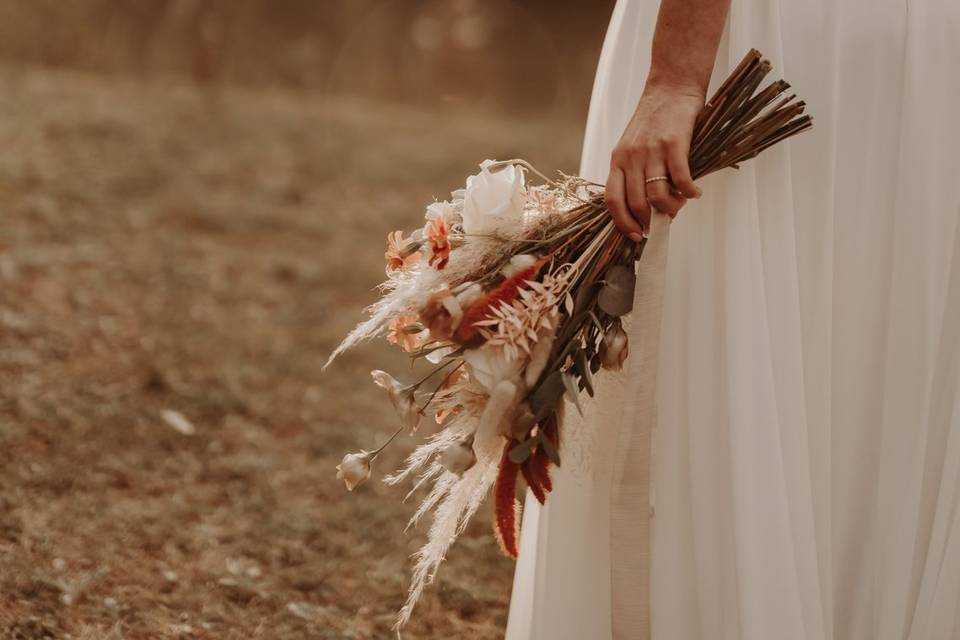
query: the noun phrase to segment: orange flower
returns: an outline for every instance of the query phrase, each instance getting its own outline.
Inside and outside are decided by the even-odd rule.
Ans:
[[[403,315],[396,318],[393,322],[390,332],[386,339],[391,343],[399,345],[404,352],[411,352],[417,349],[420,345],[424,336],[426,335],[424,331],[417,331],[413,328],[417,321],[417,316],[411,316]]]
[[[446,222],[442,217],[431,219],[427,226],[427,230],[430,253],[429,264],[439,270],[444,269],[448,262],[451,250],[451,245],[449,239],[449,231]]]
[[[386,270],[388,274],[395,271],[403,269],[417,262],[421,259],[422,255],[419,251],[415,249],[411,251],[411,242],[410,238],[404,239],[403,232],[398,230],[387,234],[387,248],[384,255],[387,262]]]

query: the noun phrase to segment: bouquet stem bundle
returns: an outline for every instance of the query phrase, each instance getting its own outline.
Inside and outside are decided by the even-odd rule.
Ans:
[[[414,431],[429,409],[442,428],[411,454],[402,470],[385,480],[391,484],[416,475],[414,490],[431,481],[433,487],[413,516],[411,525],[429,511],[435,515],[426,544],[417,554],[409,599],[399,614],[397,628],[406,623],[423,588],[429,583],[448,549],[492,487],[495,500],[494,530],[505,554],[518,555],[518,503],[515,492],[520,476],[541,504],[552,490],[551,466],[560,464],[565,399],[579,411],[581,391],[593,396],[595,375],[603,369],[621,369],[628,352],[628,339],[621,320],[633,308],[635,262],[641,258],[646,241],[632,242],[613,227],[600,185],[570,175],[551,180],[522,160],[482,163],[482,172],[467,179],[466,189],[454,192],[452,201],[429,205],[426,224],[406,238],[400,231],[388,235],[387,274],[383,297],[369,309],[370,317],[349,335],[329,359],[361,340],[385,334],[415,359],[427,359],[437,367],[417,383],[404,384],[382,371],[371,372],[376,383],[385,389],[401,417],[398,431]],[[706,104],[694,127],[689,164],[694,178],[740,164],[773,145],[811,127],[813,121],[782,79],[760,88],[772,65],[752,49]],[[350,489],[365,480],[380,449],[347,455],[337,470]],[[540,176],[542,184],[527,186],[526,175]]]

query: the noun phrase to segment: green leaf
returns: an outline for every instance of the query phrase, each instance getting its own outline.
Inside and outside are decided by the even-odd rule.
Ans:
[[[530,438],[511,449],[508,455],[509,459],[516,464],[521,464],[529,458],[534,448],[542,439],[539,434]]]
[[[596,315],[592,310],[588,310],[588,311],[590,317],[601,334],[605,333],[605,329],[599,319]]]
[[[589,309],[592,304],[596,294],[596,289],[597,281],[589,284],[584,284],[578,287],[574,305],[575,309],[574,315],[582,313]]]
[[[632,310],[636,277],[632,269],[621,265],[615,265],[606,272],[602,288],[597,297],[598,306],[609,315],[617,317],[625,315]]]
[[[562,375],[560,371],[554,371],[544,379],[536,389],[530,395],[528,401],[535,416],[538,422],[555,410],[558,402],[564,390],[564,383],[562,379]]]
[[[601,369],[602,363],[600,358],[599,353],[595,353],[590,360],[590,369],[591,373],[595,374]]]
[[[572,297],[569,292],[567,292],[564,301],[564,307],[567,313],[568,317],[572,317],[574,312],[575,305]]]
[[[561,341],[561,344],[569,342],[577,332],[581,330],[584,323],[588,317],[588,311],[580,311],[566,322],[561,325],[563,330],[557,335],[557,340]]]
[[[558,467],[562,466],[561,465],[559,454],[551,439],[546,437],[541,439],[541,445],[549,458]]]
[[[574,404],[581,416],[585,415],[584,414],[579,398],[579,393],[576,380],[574,376],[568,373],[563,373],[562,378],[565,386],[567,399]]]
[[[576,352],[575,356],[577,363],[577,368],[581,376],[581,381],[590,397],[594,397],[594,393],[592,377],[590,371],[590,366],[585,351],[581,349]]]
[[[538,420],[529,404],[525,403],[518,408],[518,415],[511,427],[511,433],[518,439],[526,437],[532,427],[536,424]]]

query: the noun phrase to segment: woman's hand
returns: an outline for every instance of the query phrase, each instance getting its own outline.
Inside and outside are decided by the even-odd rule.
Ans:
[[[701,190],[693,183],[687,163],[695,120],[704,105],[705,95],[698,87],[648,83],[634,114],[612,154],[610,171],[606,186],[605,199],[611,215],[618,229],[633,240],[639,241],[650,223],[651,207],[673,218],[690,198],[700,198]],[[668,176],[669,180],[646,181],[659,176]]]

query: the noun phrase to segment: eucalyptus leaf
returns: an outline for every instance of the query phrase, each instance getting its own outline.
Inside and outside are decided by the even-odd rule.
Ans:
[[[597,297],[598,306],[609,315],[617,317],[623,316],[632,310],[636,277],[632,269],[622,265],[615,265],[608,270],[605,275],[603,285]]]
[[[602,333],[606,332],[605,331],[604,327],[597,316],[592,310],[588,310],[589,316],[593,321],[598,330]]]
[[[570,342],[575,334],[581,327],[588,317],[589,311],[580,311],[574,316],[561,326],[565,329],[555,338],[562,344]]]
[[[516,464],[521,464],[527,460],[531,454],[535,446],[543,440],[539,434],[530,438],[511,449],[508,455],[509,459]]]
[[[538,423],[553,411],[554,411],[561,396],[564,390],[564,383],[560,371],[554,371],[542,381],[529,397],[528,401]]]
[[[590,371],[594,374],[598,372],[602,366],[602,362],[599,353],[595,353],[590,360]]]
[[[574,404],[581,416],[584,415],[582,407],[579,398],[579,393],[576,380],[574,376],[568,373],[563,373],[562,378],[565,386],[567,399]]]
[[[558,451],[549,437],[542,438],[540,443],[549,458],[557,467],[561,467],[561,463]]]
[[[529,403],[524,403],[518,408],[517,417],[515,417],[514,422],[511,427],[511,432],[515,438],[520,439],[525,437],[537,422],[537,418],[530,406]]]
[[[582,348],[576,352],[575,356],[577,363],[577,368],[581,375],[581,381],[590,397],[594,396],[593,382],[590,370],[590,367],[586,353]]]
[[[568,291],[564,299],[564,307],[567,313],[568,317],[572,317],[574,312],[574,301],[570,293]]]
[[[597,282],[593,282],[588,285],[585,284],[579,287],[574,302],[575,314],[579,314],[582,313],[592,305],[596,292],[596,288]]]

